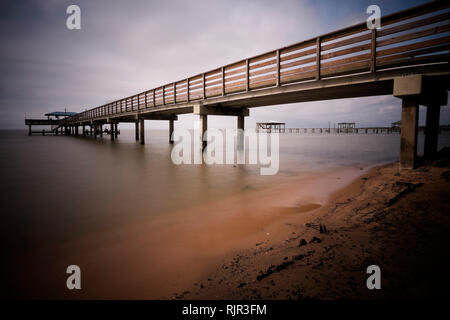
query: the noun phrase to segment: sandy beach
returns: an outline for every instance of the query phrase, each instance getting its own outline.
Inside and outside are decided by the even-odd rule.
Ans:
[[[374,168],[344,188],[334,193],[325,206],[282,219],[265,228],[266,236],[255,237],[253,245],[224,259],[218,268],[202,279],[171,298],[182,299],[371,299],[442,298],[448,296],[447,286],[449,278],[444,261],[448,261],[449,253],[447,246],[450,239],[450,169],[447,149],[447,160],[439,160],[430,165],[425,165],[416,170],[399,170],[398,162]],[[366,286],[366,268],[373,263],[381,268],[381,290],[368,290]],[[320,225],[325,225],[327,232],[321,232]]]

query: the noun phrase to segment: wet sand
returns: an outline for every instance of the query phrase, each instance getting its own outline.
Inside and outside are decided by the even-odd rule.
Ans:
[[[172,297],[178,299],[381,299],[430,298],[444,298],[449,296],[448,291],[449,278],[447,265],[450,257],[448,246],[450,239],[450,160],[441,160],[432,165],[423,166],[416,170],[399,170],[398,163],[376,167],[344,188],[334,193],[327,204],[317,209],[282,219],[264,229],[269,236],[255,236],[253,245],[223,260],[219,267],[196,283]],[[374,264],[381,268],[381,290],[368,290],[366,284],[366,267]],[[326,232],[321,231],[321,225],[326,227]]]

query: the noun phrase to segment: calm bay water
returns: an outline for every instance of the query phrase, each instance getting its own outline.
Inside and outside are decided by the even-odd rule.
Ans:
[[[134,140],[134,132],[123,130],[117,141],[111,143],[108,136],[95,140],[91,137],[59,136],[36,136],[28,137],[25,131],[0,131],[0,165],[2,172],[1,194],[2,200],[2,245],[7,269],[12,270],[20,262],[17,253],[28,252],[59,243],[69,242],[99,231],[118,228],[130,222],[137,223],[176,211],[189,208],[251,189],[263,189],[286,178],[348,166],[365,167],[380,163],[398,161],[400,138],[398,134],[339,134],[280,134],[280,169],[278,174],[273,176],[260,176],[258,165],[178,165],[171,163],[170,155],[172,147],[168,142],[167,131],[146,131],[146,145],[142,146]],[[440,146],[450,146],[450,135],[440,135]],[[419,155],[423,149],[423,135],[419,134]]]
[[[226,196],[250,188],[262,188],[288,176],[346,166],[364,166],[399,160],[399,134],[359,135],[297,134],[280,134],[280,169],[278,174],[273,176],[259,176],[259,165],[234,166],[230,165],[174,165],[170,158],[171,146],[165,131],[147,131],[145,147],[135,142],[133,131],[123,130],[118,140],[111,144],[108,136],[95,140],[89,137],[45,136],[28,137],[24,131],[0,131],[0,165],[2,169],[1,193],[3,200],[3,217],[17,227],[17,236],[10,245],[27,248],[40,244],[44,241],[60,240],[99,228],[106,228],[130,219],[144,219]],[[48,233],[36,235],[36,224],[48,224]],[[423,135],[419,135],[419,154],[423,147]],[[440,144],[444,146],[448,139],[441,136]],[[35,236],[41,240],[35,242]]]

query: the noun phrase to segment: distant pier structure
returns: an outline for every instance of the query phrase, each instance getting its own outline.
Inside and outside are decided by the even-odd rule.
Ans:
[[[338,133],[342,132],[343,133],[350,133],[354,132],[356,128],[356,124],[353,122],[341,122],[343,123],[338,123]]]
[[[329,133],[338,134],[342,133],[347,134],[353,133],[358,134],[358,133],[373,134],[381,134],[400,133],[400,125],[388,127],[357,127],[356,122],[340,122],[336,124],[332,129],[329,124],[328,128],[323,127],[309,128],[305,127],[301,128],[287,128],[282,132],[293,133]]]
[[[45,135],[52,134],[56,135],[60,134],[71,135],[79,135],[79,127],[67,125],[66,120],[71,117],[77,114],[76,112],[57,111],[44,114],[48,118],[36,119],[25,119],[25,125],[29,127],[28,135],[36,134]],[[112,139],[117,137],[120,132],[117,127],[116,123],[112,130],[104,129],[102,124],[94,123],[82,125],[82,136],[89,135],[96,137],[98,136],[103,136],[103,133],[110,134],[113,132]],[[47,127],[41,130],[33,130],[33,126]],[[87,125],[90,129],[85,129]]]
[[[278,132],[283,133],[286,131],[284,122],[274,121],[271,121],[267,122],[260,122],[256,123],[256,131],[259,132]]]
[[[61,126],[61,120],[67,117],[73,116],[77,114],[76,112],[59,111],[47,113],[44,115],[48,118],[40,119],[25,119],[25,123],[29,129],[28,133],[30,137],[34,133],[43,134],[41,135],[49,134],[53,134],[57,135],[59,132],[63,135],[63,126]],[[45,126],[51,128],[46,130],[45,128],[41,130],[33,131],[32,128],[34,126]]]

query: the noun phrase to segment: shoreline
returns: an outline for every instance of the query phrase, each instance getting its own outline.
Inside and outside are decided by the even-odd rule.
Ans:
[[[441,262],[449,258],[447,245],[450,240],[450,219],[447,214],[450,210],[450,202],[443,199],[450,199],[450,165],[446,159],[443,166],[425,166],[412,171],[399,171],[398,162],[374,167],[366,173],[332,194],[327,204],[315,210],[273,224],[266,229],[272,236],[270,240],[256,241],[250,246],[223,260],[222,265],[183,292],[167,298],[178,299],[381,299],[426,298],[448,296],[445,290],[449,278]],[[382,275],[382,290],[368,290],[366,286],[367,275],[366,268],[373,264],[380,266]],[[320,232],[320,225],[326,225],[327,233]]]

